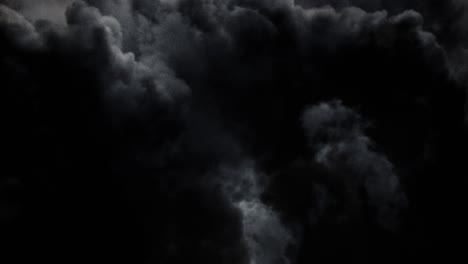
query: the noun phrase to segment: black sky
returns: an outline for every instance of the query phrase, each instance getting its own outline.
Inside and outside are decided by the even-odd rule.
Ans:
[[[0,263],[187,263],[248,264],[357,263],[462,262],[467,259],[468,213],[468,104],[468,4],[462,0],[88,0],[0,0],[0,74],[2,125],[2,171],[0,175]]]

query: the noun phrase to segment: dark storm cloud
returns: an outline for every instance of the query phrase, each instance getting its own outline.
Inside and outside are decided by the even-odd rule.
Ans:
[[[363,132],[364,128],[360,116],[352,110],[344,106],[339,102],[318,104],[306,110],[303,116],[305,131],[309,143],[312,148],[313,160],[317,163],[324,166],[326,170],[331,170],[330,177],[338,177],[330,180],[335,187],[343,188],[344,198],[349,205],[345,209],[355,210],[362,206],[371,206],[376,212],[379,223],[387,227],[392,226],[400,210],[406,206],[406,198],[401,189],[398,177],[394,174],[393,166],[388,159],[372,149],[372,142]]]
[[[424,28],[434,34],[444,48],[450,63],[449,66],[451,71],[452,77],[458,80],[466,91],[466,82],[468,58],[466,52],[468,45],[467,23],[468,15],[468,4],[466,1],[458,0],[440,1],[436,0],[396,0],[398,1],[387,0],[297,0],[297,4],[307,7],[315,7],[328,5],[340,9],[355,6],[368,11],[386,10],[391,14],[396,14],[408,10],[415,10],[423,16],[425,21]],[[466,116],[468,116],[468,111],[466,111]]]
[[[34,25],[20,14],[5,6],[1,6],[2,30],[2,75],[6,84],[7,108],[18,109],[9,122],[7,133],[12,140],[6,145],[6,151],[11,153],[10,176],[26,186],[29,197],[40,197],[35,201],[26,199],[21,217],[26,222],[12,228],[10,239],[42,256],[47,256],[53,252],[37,247],[38,239],[24,244],[21,237],[41,237],[50,229],[58,230],[74,222],[78,228],[65,233],[51,232],[51,240],[58,240],[94,236],[97,241],[88,241],[85,247],[89,255],[101,241],[108,241],[98,256],[104,256],[120,247],[126,253],[109,257],[124,260],[140,252],[136,258],[150,258],[160,262],[168,259],[184,262],[189,259],[238,263],[242,261],[244,249],[239,238],[242,234],[237,211],[220,193],[202,182],[209,161],[203,156],[203,151],[210,153],[212,146],[205,147],[190,141],[199,128],[191,128],[182,135],[181,129],[184,125],[184,97],[190,92],[186,84],[177,77],[156,54],[137,59],[132,53],[121,51],[121,34],[119,22],[111,17],[102,16],[98,10],[81,2],[75,2],[66,11],[66,25],[51,24],[46,21],[37,21]],[[52,242],[51,247],[63,250],[53,257],[57,259],[73,254],[77,249]],[[154,257],[145,250],[146,243],[155,244]],[[179,146],[188,149],[184,159],[176,155]],[[44,225],[45,229],[27,228],[26,225]],[[29,257],[16,255],[20,262]],[[27,167],[17,167],[24,162],[29,163]],[[110,242],[121,236],[127,239]],[[206,241],[196,248],[197,241]],[[90,217],[95,217],[96,221],[88,222]],[[121,225],[130,227],[120,231]],[[208,221],[215,221],[219,226],[213,225]],[[122,197],[126,202],[118,204]],[[35,214],[46,216],[39,219]],[[213,229],[212,233],[202,226]],[[223,232],[218,228],[229,229]]]
[[[327,263],[341,260],[392,263],[413,258],[428,250],[430,260],[442,244],[425,238],[431,235],[447,239],[438,226],[442,224],[464,233],[462,212],[466,148],[466,136],[463,128],[466,72],[464,20],[466,16],[462,2],[437,5],[435,1],[398,1],[186,0],[71,0],[3,1],[0,5],[0,68],[5,119],[7,166],[0,182],[1,197],[0,220],[9,225],[2,229],[12,262],[21,263],[32,257],[60,262],[90,262],[112,262],[135,263]],[[52,242],[41,241],[47,235]]]
[[[222,166],[218,172],[222,175],[220,184],[231,201],[241,213],[243,239],[246,245],[249,256],[249,263],[255,264],[266,263],[290,263],[286,253],[287,247],[292,245],[294,241],[290,232],[283,224],[278,213],[273,208],[262,201],[261,196],[264,191],[265,179],[265,175],[262,176],[256,169],[252,161],[245,161],[238,167]]]
[[[120,23],[113,17],[102,16],[98,10],[81,2],[74,2],[66,12],[67,25],[63,26],[51,24],[46,20],[40,20],[34,25],[22,16],[6,6],[2,6],[2,17],[5,21],[3,25],[8,32],[8,40],[22,45],[25,50],[38,48],[37,52],[46,52],[50,50],[52,45],[58,45],[60,52],[67,53],[66,49],[76,48],[78,52],[96,52],[96,65],[88,65],[98,68],[102,72],[100,77],[106,84],[109,93],[115,92],[134,93],[144,92],[146,87],[162,98],[169,100],[178,94],[187,93],[188,89],[184,83],[173,76],[173,72],[160,60],[155,55],[151,58],[146,57],[137,62],[133,53],[122,51],[122,33]],[[132,90],[127,88],[132,86]],[[100,61],[101,65],[97,65]]]

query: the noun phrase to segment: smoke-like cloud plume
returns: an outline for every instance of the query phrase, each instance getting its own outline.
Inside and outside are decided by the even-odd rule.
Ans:
[[[314,162],[324,166],[326,170],[331,170],[332,177],[331,181],[334,186],[340,188],[348,205],[345,209],[354,210],[363,210],[355,207],[369,206],[375,210],[378,222],[388,227],[393,224],[400,210],[406,206],[406,198],[400,187],[399,179],[394,173],[393,166],[387,158],[374,151],[371,140],[363,133],[363,122],[358,114],[336,101],[329,103],[322,103],[307,109],[303,116],[304,125],[309,143],[312,149]]]
[[[42,260],[54,263],[199,263],[256,264],[362,262],[395,263],[464,257],[456,238],[468,235],[465,212],[467,137],[467,6],[463,1],[279,0],[19,0],[0,0],[0,69],[4,166],[0,178],[0,244],[6,253],[0,256],[1,263],[23,263]]]

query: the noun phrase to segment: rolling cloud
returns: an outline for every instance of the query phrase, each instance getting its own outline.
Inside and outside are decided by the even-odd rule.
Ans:
[[[1,263],[21,263],[42,260],[54,263],[216,263],[239,264],[334,263],[338,261],[392,263],[433,260],[447,261],[464,256],[463,245],[455,241],[468,235],[466,212],[467,102],[467,6],[463,1],[279,0],[0,0],[0,71],[2,92],[3,168],[0,178],[0,242],[5,251]]]

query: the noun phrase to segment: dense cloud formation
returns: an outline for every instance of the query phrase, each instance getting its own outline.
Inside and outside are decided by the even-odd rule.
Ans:
[[[463,239],[468,233],[466,207],[467,196],[468,60],[468,6],[464,1],[380,0],[119,0],[0,0],[0,68],[3,114],[3,170],[0,177],[0,262],[23,263],[42,261],[50,263],[192,263],[261,264],[361,262],[384,263],[437,260],[446,262],[465,257]]]
[[[392,165],[388,160],[372,150],[370,139],[362,131],[362,126],[359,121],[359,117],[351,110],[343,106],[338,101],[330,104],[323,103],[307,110],[304,115],[304,124],[309,142],[313,150],[313,160],[326,170],[330,170],[335,179],[330,178],[334,188],[343,188],[344,198],[347,210],[354,210],[356,206],[364,202],[368,203],[368,207],[372,208],[378,216],[378,221],[384,224],[390,223],[405,203],[405,198],[400,189],[398,176],[394,175]],[[366,199],[361,199],[360,195],[364,195]]]

